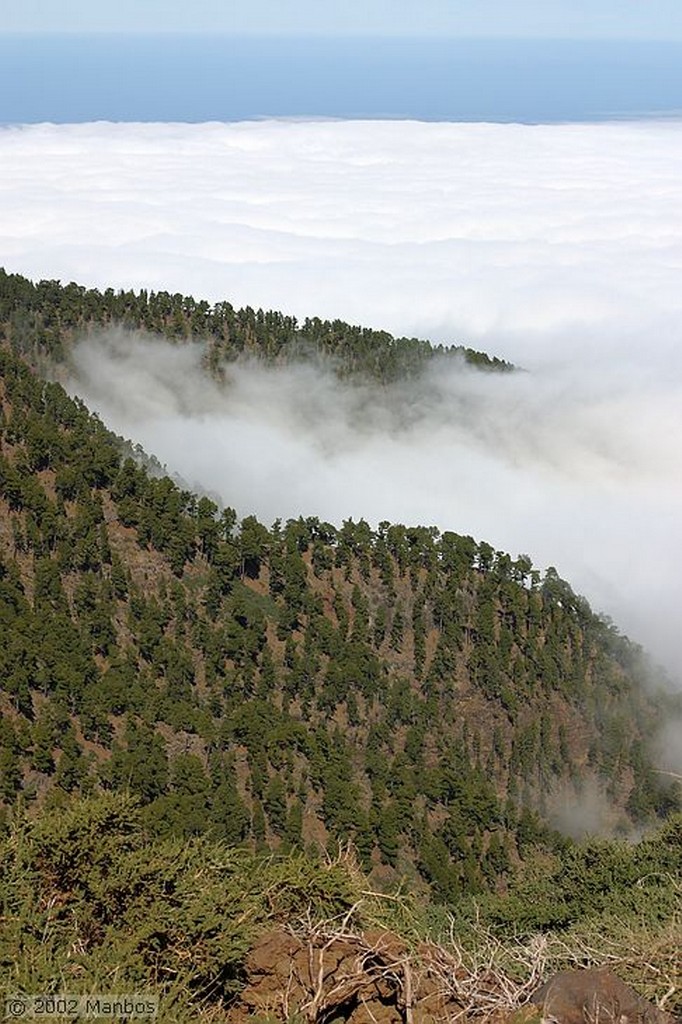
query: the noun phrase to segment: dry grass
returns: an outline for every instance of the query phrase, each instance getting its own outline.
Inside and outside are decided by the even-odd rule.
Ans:
[[[613,921],[610,931],[584,928],[570,932],[537,934],[516,940],[502,939],[478,922],[468,927],[465,940],[458,932],[458,922],[452,918],[448,933],[438,942],[403,942],[388,930],[357,928],[357,922],[376,917],[379,894],[370,893],[341,917],[315,921],[307,917],[289,925],[289,931],[304,944],[308,955],[307,995],[297,1011],[306,1022],[323,1022],[341,997],[375,983],[387,983],[397,996],[406,1024],[411,1022],[413,1009],[424,990],[447,1010],[443,1020],[489,1020],[507,1016],[527,1004],[534,991],[555,972],[570,969],[608,967],[646,999],[675,1015],[682,1005],[682,934],[679,921],[673,921],[665,929],[634,928],[631,922]],[[340,945],[356,951],[352,967],[341,977],[328,978],[328,953]]]

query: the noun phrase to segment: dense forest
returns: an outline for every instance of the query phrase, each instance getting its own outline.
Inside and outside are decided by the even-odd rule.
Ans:
[[[351,847],[367,885],[388,894],[406,879],[412,891],[452,907],[476,898],[492,927],[568,928],[594,907],[575,879],[588,876],[638,878],[640,870],[617,843],[589,855],[551,827],[553,809],[566,797],[597,791],[608,807],[604,823],[614,834],[653,824],[681,810],[680,786],[656,771],[651,746],[662,723],[681,710],[679,700],[643,680],[652,673],[641,652],[551,568],[540,573],[525,555],[513,557],[473,538],[424,526],[348,521],[336,526],[310,517],[267,525],[181,489],[131,444],[113,435],[83,404],[34,372],[67,358],[70,345],[93,325],[117,321],[181,338],[200,334],[210,340],[208,369],[250,350],[275,361],[307,345],[336,361],[342,373],[369,373],[386,382],[441,353],[430,345],[334,323],[306,322],[173,296],[89,291],[2,274],[0,284],[0,793],[7,841],[3,856],[28,893],[49,883],[77,891],[56,845],[63,813],[75,828],[80,816],[104,814],[116,850],[142,868],[137,849],[155,843],[151,874],[225,848],[250,873],[273,851],[290,872]],[[86,826],[73,845],[77,864],[91,863]],[[92,925],[91,949],[108,933],[105,907]],[[20,864],[13,836],[18,827],[34,835]],[[450,350],[487,369],[507,364],[464,350]],[[139,891],[115,896],[142,914]],[[664,848],[679,846],[679,824],[668,826]],[[24,904],[9,909],[17,928],[26,927]],[[673,913],[655,885],[661,920]],[[234,937],[237,961],[249,937]],[[224,997],[239,975],[229,967]],[[665,872],[680,874],[673,852]]]
[[[9,274],[0,267],[0,317],[5,337],[16,351],[42,368],[65,360],[75,338],[81,337],[89,330],[113,324],[158,334],[172,340],[200,339],[206,344],[206,368],[219,375],[225,364],[243,357],[258,358],[273,364],[294,360],[313,359],[327,363],[342,377],[365,376],[386,384],[419,371],[435,358],[459,359],[479,369],[512,370],[510,363],[467,347],[435,345],[417,338],[395,338],[388,333],[313,317],[299,324],[294,317],[271,311],[235,308],[228,302],[212,304],[179,294],[88,289],[74,283],[63,286],[58,281],[42,281],[36,284],[18,274]]]

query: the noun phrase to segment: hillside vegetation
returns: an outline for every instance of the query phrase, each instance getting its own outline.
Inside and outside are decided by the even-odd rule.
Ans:
[[[540,978],[557,969],[607,963],[649,999],[659,999],[670,1011],[680,1010],[680,875],[682,868],[682,817],[635,846],[606,842],[566,855],[560,872],[570,884],[570,903],[562,927],[537,933],[491,929],[487,903],[461,907],[456,917],[431,912],[410,894],[388,900],[372,890],[350,856],[324,862],[294,852],[285,857],[264,857],[214,839],[157,839],[146,830],[139,805],[128,797],[110,794],[70,801],[65,808],[30,821],[19,815],[7,839],[0,843],[0,905],[4,919],[0,936],[1,994],[43,992],[140,992],[159,996],[161,1022],[275,1020],[321,1021],[348,1018],[354,1009],[352,980],[370,994],[372,977],[382,980],[384,999],[375,1007],[383,1020],[404,1021],[411,990],[422,988],[439,997],[425,1012],[416,998],[411,1019],[422,1021],[441,1019],[435,1007],[449,1008],[452,1019],[497,1020],[525,1003]],[[557,873],[536,871],[532,904],[523,903],[526,914],[542,915],[544,907],[563,892],[549,895]],[[359,960],[348,959],[346,980],[334,991],[334,974],[324,952],[333,948],[358,954]],[[306,972],[306,960],[330,968],[320,987],[316,970]],[[288,951],[297,957],[300,972],[275,958]],[[597,895],[608,876],[608,907]],[[513,910],[516,893],[495,903]],[[257,979],[252,950],[259,951],[261,971]]]
[[[129,789],[142,799],[148,821],[160,832],[201,833],[209,826],[226,839],[275,846],[331,846],[352,839],[368,868],[417,872],[446,899],[496,883],[539,835],[554,843],[531,809],[555,786],[578,788],[587,777],[602,782],[622,826],[668,812],[678,797],[654,772],[645,746],[667,712],[665,698],[652,699],[638,682],[639,652],[589,609],[551,569],[541,578],[524,556],[514,560],[483,542],[423,527],[347,522],[339,529],[311,518],[267,526],[178,489],[167,477],[154,477],[130,457],[121,460],[121,443],[57,384],[41,382],[11,353],[2,352],[0,511],[3,716],[1,750],[4,800],[103,787]]]
[[[299,329],[274,314],[241,314],[174,296],[118,295],[3,275],[0,284],[0,796],[4,822],[2,963],[18,986],[39,989],[56,977],[91,986],[112,976],[154,986],[186,1006],[226,1007],[244,981],[244,957],[257,932],[278,922],[342,917],[358,931],[378,924],[412,941],[439,938],[451,928],[448,908],[457,907],[458,942],[474,951],[482,934],[494,944],[536,934],[559,935],[585,963],[595,959],[586,945],[602,928],[654,994],[665,995],[652,981],[632,950],[661,947],[658,961],[668,973],[679,927],[680,787],[656,771],[651,752],[659,727],[681,711],[679,700],[657,689],[641,653],[550,568],[540,573],[525,555],[513,557],[473,538],[424,526],[346,521],[339,527],[310,517],[267,525],[179,488],[133,445],[115,436],[59,385],[35,375],[65,357],[78,334],[108,319],[180,335],[201,331],[214,338],[207,360],[214,370],[252,345],[270,360],[301,339]],[[383,381],[432,357],[431,347],[332,324],[320,326],[320,350],[334,357],[341,373],[373,373]],[[577,845],[551,828],[554,807],[596,792],[604,800],[604,825],[623,834],[670,819],[661,833],[635,846],[606,840]]]

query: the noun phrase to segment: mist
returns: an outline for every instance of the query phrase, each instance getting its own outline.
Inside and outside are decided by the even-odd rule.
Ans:
[[[539,569],[553,564],[575,589],[676,670],[679,647],[677,616],[682,590],[678,569],[682,548],[682,484],[678,443],[682,433],[682,387],[676,379],[593,362],[589,370],[571,365],[507,374],[476,371],[461,361],[437,360],[423,376],[390,387],[340,382],[331,368],[305,364],[273,369],[257,363],[231,365],[222,385],[206,376],[201,342],[174,347],[164,340],[114,329],[84,340],[75,350],[70,387],[115,430],[138,441],[187,484],[269,524],[275,519],[312,515],[338,524],[347,517],[426,524],[470,534],[512,554],[528,553]]]
[[[411,122],[277,122],[189,125],[44,125],[0,130],[0,250],[8,270],[92,286],[159,289],[306,316],[317,315],[486,350],[524,368],[515,375],[480,374],[450,363],[390,391],[340,385],[332,373],[308,366],[275,371],[251,365],[236,367],[221,390],[201,370],[201,342],[184,347],[114,333],[85,341],[78,349],[71,386],[118,432],[141,443],[187,483],[267,522],[297,514],[432,524],[487,540],[500,550],[529,554],[538,568],[554,565],[563,577],[680,678],[682,573],[682,122],[645,122],[560,125],[434,124]]]

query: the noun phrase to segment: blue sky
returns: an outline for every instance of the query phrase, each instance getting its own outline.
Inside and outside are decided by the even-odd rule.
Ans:
[[[495,0],[346,0],[345,4],[330,0],[195,0],[191,4],[181,0],[35,0],[24,0],[19,4],[4,3],[0,16],[0,32],[100,32],[199,31],[240,33],[430,35],[519,37],[665,39],[682,41],[682,2],[678,0]]]

